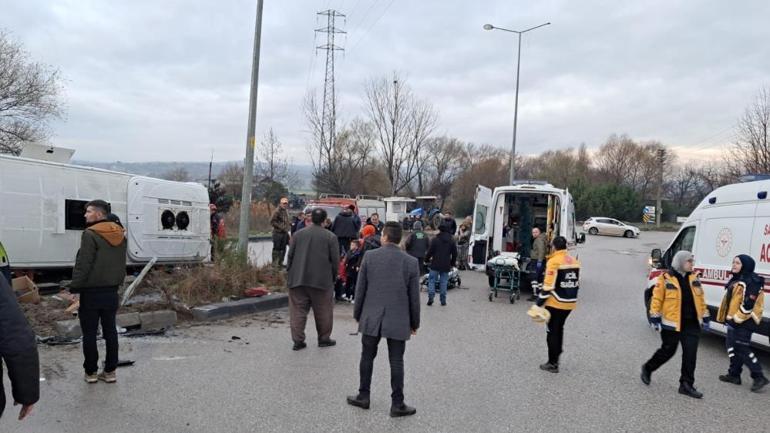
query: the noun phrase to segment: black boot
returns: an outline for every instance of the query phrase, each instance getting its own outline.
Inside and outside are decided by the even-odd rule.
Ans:
[[[364,409],[370,409],[370,400],[368,397],[364,397],[359,394],[355,396],[347,396],[347,403],[352,406],[358,407]]]
[[[557,373],[559,372],[559,368],[557,364],[548,363],[544,363],[539,366],[540,369],[551,373]]]
[[[766,377],[762,376],[759,377],[754,379],[751,389],[752,392],[758,392],[764,387],[770,383]]]
[[[741,385],[742,383],[741,378],[739,377],[733,376],[729,374],[725,374],[727,375],[720,375],[719,378],[720,381],[730,383],[737,385]]]
[[[307,344],[304,342],[295,342],[293,346],[292,350],[297,351],[301,350],[307,347]]]
[[[643,365],[641,369],[641,373],[640,377],[642,381],[645,385],[650,385],[651,381],[651,373],[648,369],[647,371],[646,365]]]
[[[681,383],[679,389],[679,393],[696,399],[701,399],[703,396],[703,394],[695,389],[692,384],[685,383]]]
[[[390,414],[391,417],[402,417],[414,415],[416,413],[416,409],[407,405],[402,403],[401,405],[394,405],[391,407]]]

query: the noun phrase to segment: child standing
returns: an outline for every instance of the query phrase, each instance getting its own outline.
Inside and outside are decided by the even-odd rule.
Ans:
[[[354,299],[356,282],[361,261],[361,256],[360,245],[358,240],[351,241],[349,250],[345,257],[345,274],[346,278],[345,291],[345,295],[348,300],[352,302]]]

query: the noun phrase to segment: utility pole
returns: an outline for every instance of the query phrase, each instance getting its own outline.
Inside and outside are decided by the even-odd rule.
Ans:
[[[334,146],[336,137],[336,105],[335,82],[335,51],[345,51],[342,47],[335,45],[335,34],[347,34],[344,30],[338,29],[335,25],[336,18],[345,18],[345,15],[335,10],[330,9],[316,13],[318,15],[327,17],[327,26],[315,30],[316,33],[327,33],[327,42],[323,45],[317,46],[316,50],[326,50],[326,64],[323,101],[322,118],[322,129],[321,134],[322,142],[327,142],[329,147]]]
[[[662,206],[663,177],[666,160],[666,149],[663,147],[657,148],[658,172],[657,186],[656,201],[656,216],[655,214],[656,227],[660,228],[661,224]]]
[[[253,52],[249,108],[247,133],[246,154],[244,161],[244,171],[240,209],[239,231],[238,242],[238,252],[243,254],[247,261],[248,239],[253,177],[256,120],[258,89],[259,67],[262,22],[263,8],[263,0],[257,0],[257,8]]]

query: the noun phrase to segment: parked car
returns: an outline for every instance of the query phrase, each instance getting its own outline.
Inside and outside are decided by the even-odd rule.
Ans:
[[[639,228],[622,222],[613,218],[599,217],[592,217],[585,221],[583,225],[583,230],[592,235],[607,235],[622,236],[628,238],[638,237],[640,232]]]

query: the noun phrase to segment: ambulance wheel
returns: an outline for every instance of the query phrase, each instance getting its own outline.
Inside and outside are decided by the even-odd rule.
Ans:
[[[598,229],[595,227],[593,227],[589,229],[589,234],[593,235],[597,235],[598,233]]]
[[[493,294],[490,292],[488,296],[489,301],[492,302],[493,300]]]

